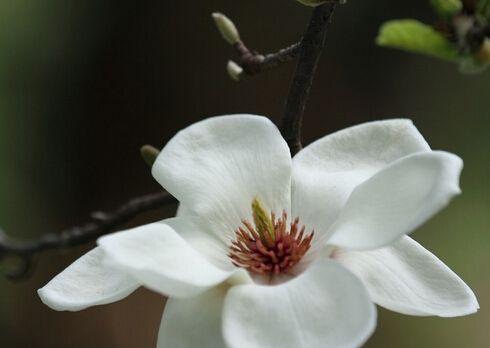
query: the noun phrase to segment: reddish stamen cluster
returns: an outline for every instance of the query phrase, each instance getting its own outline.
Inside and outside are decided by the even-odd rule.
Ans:
[[[291,223],[288,231],[287,214],[284,212],[281,218],[276,220],[274,214],[270,214],[274,229],[275,234],[263,233],[259,233],[249,221],[242,221],[244,227],[240,227],[235,231],[236,235],[236,239],[232,244],[229,255],[233,264],[238,267],[242,267],[253,273],[271,276],[283,273],[287,273],[299,262],[309,249],[315,232],[306,235],[304,226],[300,228],[298,217]]]

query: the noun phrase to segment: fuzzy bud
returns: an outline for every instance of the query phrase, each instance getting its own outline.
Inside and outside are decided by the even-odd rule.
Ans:
[[[230,60],[227,65],[227,70],[228,74],[232,80],[237,81],[237,82],[240,81],[241,77],[243,74],[243,68],[233,61]]]
[[[217,12],[212,14],[212,18],[214,19],[216,25],[222,36],[229,44],[234,45],[240,41],[240,36],[238,30],[234,24],[229,18],[224,15]]]
[[[141,147],[140,152],[141,156],[145,162],[146,164],[147,162],[148,166],[152,167],[154,163],[160,152],[159,150],[154,147],[150,145],[145,145]]]

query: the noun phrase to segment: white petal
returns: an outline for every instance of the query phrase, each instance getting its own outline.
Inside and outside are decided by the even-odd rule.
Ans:
[[[95,248],[81,257],[54,278],[46,285],[37,291],[43,303],[55,310],[78,311],[92,306],[106,304],[114,302],[124,298],[134,291],[138,286],[137,282],[123,273],[107,267],[102,261],[104,257],[103,252],[100,248]]]
[[[179,203],[178,208],[177,206],[176,216],[178,217],[182,216],[186,216],[193,215],[191,210],[183,205]]]
[[[231,270],[235,268],[230,261],[229,257],[227,256],[229,252],[229,245],[226,244],[214,234],[209,232],[211,232],[207,221],[196,216],[192,211],[182,204],[179,204],[176,214],[177,217],[185,216],[185,219],[168,219],[164,222],[175,230],[194,248],[207,257],[210,261],[218,266],[218,267]]]
[[[193,248],[208,259],[213,264],[222,269],[229,271],[233,271],[237,269],[231,262],[228,256],[230,246],[227,245],[214,234],[210,233],[208,225],[206,221],[198,217],[186,214],[181,205],[178,211],[178,216],[185,217],[183,218],[165,219],[165,224],[169,226],[174,230],[178,232],[181,237]]]
[[[345,129],[322,138],[308,146],[293,158],[293,184],[292,213],[294,217],[299,216],[308,229],[314,229],[317,236],[324,235],[332,223],[338,216],[344,204],[355,187],[392,162],[400,158],[416,152],[431,151],[429,146],[410,120],[399,119],[366,123]]]
[[[226,348],[223,338],[222,331],[222,313],[223,303],[226,293],[226,287],[216,287],[205,292],[195,297],[184,299],[169,298],[166,304],[158,336],[157,348]]]
[[[291,160],[288,146],[273,123],[264,117],[248,115],[235,115],[211,118],[197,123],[179,132],[162,150],[153,167],[152,172],[155,179],[187,208],[202,217],[206,218],[213,227],[212,232],[227,242],[234,237],[233,231],[240,225],[242,219],[251,217],[251,203],[254,198],[259,198],[266,207],[280,214],[283,209],[290,210]]]
[[[230,273],[214,265],[203,255],[196,250],[179,235],[173,228],[166,224],[165,221],[147,225],[99,238],[98,243],[107,255],[107,262],[115,267],[128,273],[145,286],[160,293],[177,297],[193,296],[227,279]],[[179,226],[184,229],[189,225],[189,229],[195,227],[191,224],[186,224],[183,217],[169,220],[174,222],[179,218],[181,223],[172,223],[173,227]]]
[[[324,259],[320,259],[301,275],[286,283],[276,286],[244,285],[231,288],[226,298],[223,313],[223,327],[225,339],[230,348],[319,348],[356,347],[361,345],[373,332],[376,322],[376,310],[361,282],[351,273],[337,263]]]
[[[450,317],[466,315],[476,312],[479,307],[475,296],[469,287],[451,270],[435,256],[409,237],[406,236],[391,246],[372,251],[356,252],[342,252],[336,253],[336,259],[347,267],[359,277],[365,284],[374,302],[388,309],[408,315],[435,315],[443,317]]]
[[[444,152],[440,151],[414,154],[396,161],[357,187],[350,196],[339,218],[332,228],[332,237],[329,243],[351,250],[365,250],[374,249],[390,244],[405,234],[411,232],[424,223],[448,204],[451,198],[460,193],[459,184],[459,178],[462,167],[462,160],[457,156]]]

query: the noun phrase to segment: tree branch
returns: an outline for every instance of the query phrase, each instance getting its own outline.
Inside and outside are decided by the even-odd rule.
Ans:
[[[65,230],[59,233],[51,233],[42,235],[38,240],[23,241],[15,240],[9,237],[4,233],[0,231],[0,261],[6,257],[16,257],[21,261],[20,266],[8,272],[6,276],[11,279],[19,278],[25,275],[29,271],[32,257],[36,254],[46,250],[57,249],[64,249],[90,242],[105,234],[109,233],[124,225],[140,214],[146,212],[177,202],[175,198],[165,191],[132,199],[112,212],[96,212],[91,215],[93,220],[81,226],[76,226]]]
[[[281,131],[291,150],[292,156],[302,149],[301,139],[301,133],[302,121],[305,107],[321,53],[325,44],[327,30],[338,2],[329,2],[315,8],[304,36],[301,42],[299,57],[297,67],[290,88],[282,121],[282,127]]]
[[[238,81],[244,75],[254,75],[260,72],[271,69],[294,59],[298,56],[300,49],[300,43],[294,44],[275,53],[263,55],[255,51],[250,50],[240,37],[239,31],[233,22],[222,13],[216,12],[211,15],[217,28],[225,41],[233,46],[239,58],[237,63],[229,61],[227,66],[228,72],[231,78]]]
[[[243,41],[240,41],[233,45],[239,56],[239,64],[242,68],[244,73],[248,75],[254,75],[264,71],[272,69],[279,66],[284,63],[294,60],[299,55],[300,47],[300,43],[294,44],[277,52],[265,55],[260,54],[252,51],[245,45]]]

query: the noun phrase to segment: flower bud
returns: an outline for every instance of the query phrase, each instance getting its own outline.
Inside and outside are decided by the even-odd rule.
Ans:
[[[159,150],[154,147],[150,145],[145,145],[141,147],[140,152],[142,158],[151,168],[153,165],[160,152]]]
[[[239,33],[236,27],[232,21],[224,15],[216,12],[212,14],[212,18],[213,18],[218,29],[223,37],[228,43],[232,45],[238,43],[240,39]]]
[[[243,68],[233,61],[230,60],[227,65],[227,70],[228,74],[232,80],[239,82],[240,80],[243,73]]]

